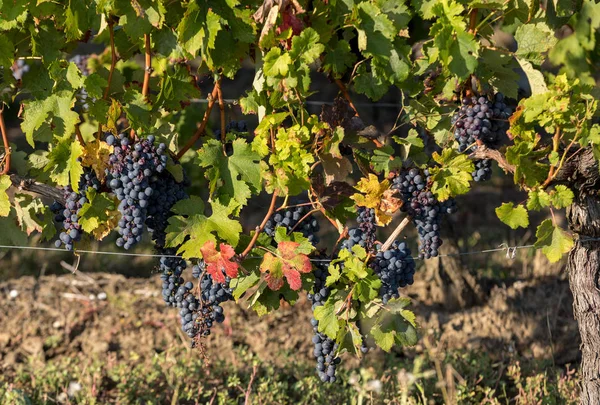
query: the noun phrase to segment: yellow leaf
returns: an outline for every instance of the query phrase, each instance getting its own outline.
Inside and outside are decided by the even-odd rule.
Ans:
[[[97,228],[90,232],[95,239],[99,241],[108,235],[115,229],[117,228],[119,220],[122,217],[118,210],[112,211],[107,211],[108,220],[105,222],[99,223]]]
[[[387,224],[392,220],[392,215],[388,212],[389,208],[388,199],[390,184],[388,180],[380,182],[375,174],[369,174],[370,177],[361,179],[355,188],[360,192],[355,194],[351,197],[356,203],[357,206],[363,206],[367,208],[372,208],[375,210],[376,224],[382,226]]]
[[[92,168],[101,183],[105,177],[105,170],[108,166],[110,152],[111,154],[113,150],[113,147],[101,141],[95,140],[87,143],[84,148],[82,159],[82,164],[83,166]]]

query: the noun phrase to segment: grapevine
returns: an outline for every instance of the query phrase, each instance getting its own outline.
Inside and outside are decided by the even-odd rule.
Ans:
[[[178,310],[181,329],[200,349],[225,319],[224,303],[236,301],[262,316],[301,301],[303,291],[310,302],[313,351],[319,380],[336,383],[344,355],[361,357],[376,346],[386,351],[418,343],[418,326],[407,296],[420,260],[444,259],[447,220],[468,218],[467,210],[452,218],[475,185],[503,172],[523,198],[504,192],[493,209],[499,220],[513,229],[526,228],[532,244],[554,262],[569,254],[569,273],[582,340],[582,397],[600,403],[595,357],[600,350],[600,320],[587,317],[586,296],[599,300],[597,288],[585,276],[597,281],[599,248],[581,241],[598,237],[600,131],[598,103],[598,38],[600,6],[590,0],[571,5],[503,2],[459,2],[311,1],[141,2],[3,2],[0,6],[0,220],[8,244],[30,239],[78,254],[89,240],[117,255],[157,255],[164,306]],[[384,107],[392,109],[393,118],[370,118],[378,117]],[[555,214],[565,208],[566,222]]]

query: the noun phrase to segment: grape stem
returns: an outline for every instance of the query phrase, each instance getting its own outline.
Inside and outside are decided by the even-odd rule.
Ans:
[[[307,217],[316,212],[321,211],[317,208],[315,208],[304,215],[292,228],[288,233],[288,234],[293,232]]]
[[[292,205],[283,205],[276,210],[277,212],[288,208],[292,208],[306,206],[311,206],[315,203],[311,202],[307,202],[307,203],[296,204]]]
[[[75,126],[75,130],[76,136],[80,144],[85,147],[85,145],[86,145],[81,133],[80,127],[80,123],[77,123]]]
[[[117,56],[115,48],[114,31],[113,27],[114,23],[113,19],[109,17],[108,25],[110,42],[111,56],[111,63],[107,80],[107,85],[103,95],[103,99],[106,100],[108,99],[111,83],[114,71],[117,60]],[[95,138],[99,141],[102,130],[102,124],[98,122],[98,130]]]
[[[110,17],[108,24],[109,34],[110,39],[111,57],[111,64],[108,76],[107,82],[107,86],[103,95],[103,100],[107,100],[114,71],[115,66],[117,61],[117,57],[115,48],[114,35],[114,31],[113,27],[114,23]]]
[[[11,157],[11,150],[10,145],[8,139],[7,132],[3,116],[3,107],[0,110],[0,130],[2,137],[4,148],[4,156],[3,160],[5,165],[0,173],[1,176],[7,174],[10,169]]]
[[[217,93],[220,112],[221,137],[220,138],[222,144],[223,150],[224,155],[226,155],[225,147],[226,139],[226,123],[225,110],[221,86],[221,80],[219,77],[218,82],[219,85]]]
[[[351,307],[352,300],[351,300],[354,289],[356,285],[356,283],[350,290],[350,291],[344,301],[344,305],[342,305],[335,315],[337,315],[341,314],[345,309],[346,311],[346,316],[348,320],[348,314],[349,310]]]
[[[410,222],[411,218],[407,216],[401,222],[395,229],[382,246],[381,249],[382,252],[388,250],[389,248],[401,233],[408,224]]]
[[[349,104],[349,105],[354,111],[356,116],[358,117],[359,115],[357,110],[353,103],[351,98],[344,83],[339,79],[335,79],[335,83],[339,88],[342,94]]]
[[[332,250],[332,252],[335,252],[337,248],[337,247],[343,239],[347,238],[348,236],[349,230],[348,232],[348,227],[344,227],[334,246]],[[335,227],[335,224],[334,225]],[[337,230],[337,227],[336,228]]]
[[[478,10],[479,9],[475,8],[471,10],[469,17],[470,17],[469,28],[469,33],[470,31],[473,35],[474,34],[476,33],[477,18],[478,14]]]
[[[240,260],[243,260],[249,253],[253,248],[257,240],[259,235],[265,227],[267,222],[273,213],[275,209],[276,201],[278,194],[277,189],[273,193],[271,202],[268,211],[260,225],[255,229],[255,233],[252,238],[250,242],[243,252],[239,256]]]
[[[206,128],[213,106],[218,97],[218,94],[220,90],[220,82],[216,81],[215,85],[211,94],[208,98],[208,103],[206,111],[202,121],[193,136],[177,154],[177,159],[181,159],[182,156],[191,148],[204,132]]]

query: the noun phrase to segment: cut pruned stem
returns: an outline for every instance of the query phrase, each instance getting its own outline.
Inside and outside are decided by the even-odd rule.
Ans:
[[[144,34],[145,44],[145,72],[143,85],[142,90],[142,94],[144,98],[148,101],[149,86],[150,78],[152,72],[151,53],[151,49],[150,34]]]
[[[381,251],[386,251],[398,237],[404,229],[407,226],[411,219],[410,217],[405,217],[388,238],[381,248]]]
[[[10,145],[8,140],[8,136],[3,116],[3,111],[4,110],[0,109],[0,130],[2,138],[4,149],[4,166],[0,174],[2,175],[7,174],[10,169],[11,155],[11,150]]]

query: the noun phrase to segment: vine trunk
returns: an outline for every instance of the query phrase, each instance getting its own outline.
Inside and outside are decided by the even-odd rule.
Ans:
[[[600,200],[598,196],[598,188],[600,184],[600,171],[592,150],[588,147],[584,152],[578,155],[564,166],[557,176],[558,182],[570,182],[575,193],[575,199],[572,205],[567,208],[567,220],[572,231],[579,236],[569,255],[568,262],[569,281],[574,300],[573,307],[574,316],[577,321],[581,338],[582,361],[580,372],[582,390],[580,400],[581,404],[600,404],[600,246],[600,241],[589,240],[600,238]]]
[[[570,225],[579,235],[580,239],[569,254],[568,265],[570,287],[574,298],[573,308],[574,316],[578,323],[581,339],[582,361],[580,370],[582,390],[580,400],[581,404],[600,404],[600,287],[599,283],[600,275],[600,241],[584,241],[587,239],[600,237],[600,202],[596,197],[588,196],[577,200],[568,210],[567,215]]]

